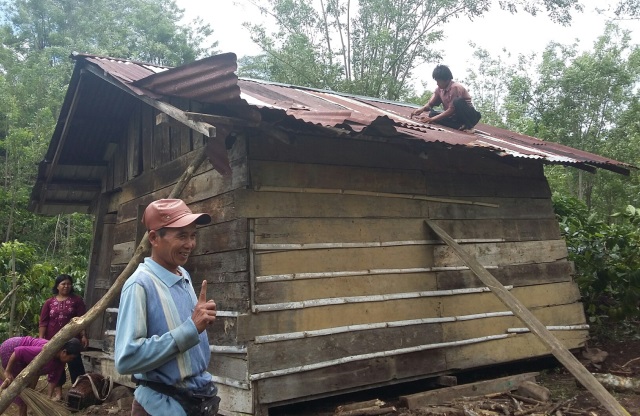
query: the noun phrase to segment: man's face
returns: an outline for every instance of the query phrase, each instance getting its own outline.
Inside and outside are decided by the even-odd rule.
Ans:
[[[195,248],[196,242],[196,228],[195,223],[181,228],[165,228],[166,232],[163,237],[156,231],[149,232],[149,238],[152,248],[151,258],[159,264],[171,272],[176,273],[179,266],[183,266],[187,261],[191,252]]]
[[[446,89],[449,85],[451,81],[449,80],[436,80],[437,86],[442,89]]]

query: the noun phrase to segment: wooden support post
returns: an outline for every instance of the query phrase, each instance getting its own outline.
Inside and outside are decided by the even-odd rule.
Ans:
[[[104,296],[83,316],[74,318],[55,335],[51,339],[44,347],[40,354],[15,378],[9,387],[0,393],[0,415],[7,409],[15,397],[19,395],[23,389],[27,387],[30,381],[37,377],[38,372],[64,345],[68,340],[87,327],[99,316],[103,313],[119,293],[125,282],[143,260],[150,250],[150,245],[147,232],[143,238],[136,250],[133,257]],[[195,152],[194,159],[179,179],[167,198],[178,198],[197,170],[207,157],[204,146]]]
[[[431,220],[424,221],[447,245],[452,248],[463,261],[474,273],[499,299],[505,305],[549,348],[551,352],[574,376],[583,386],[589,390],[604,407],[614,416],[630,416],[629,412],[624,409],[616,400],[573,355],[538,319],[471,255],[467,252],[450,236],[439,226]]]

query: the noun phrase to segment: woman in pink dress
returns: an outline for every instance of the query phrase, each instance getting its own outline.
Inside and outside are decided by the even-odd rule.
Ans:
[[[66,274],[61,274],[56,278],[52,291],[54,295],[46,301],[42,308],[39,324],[39,337],[49,340],[63,327],[73,318],[84,315],[86,311],[86,307],[83,298],[74,294],[72,277]],[[72,383],[76,381],[77,377],[86,373],[79,353],[75,360],[68,363],[69,371]],[[66,373],[63,371],[56,388],[53,396],[54,400],[60,400],[62,393],[62,387],[66,381]],[[77,334],[83,348],[88,347],[88,340],[84,330]]]
[[[14,379],[42,350],[44,346],[48,341],[44,339],[26,336],[20,337],[9,338],[0,345],[0,358],[3,369],[4,377],[0,389],[1,390],[9,386]],[[65,344],[61,350],[57,352],[53,359],[40,368],[38,376],[47,374],[47,379],[49,383],[49,397],[53,395],[60,377],[64,372],[65,364],[80,356],[81,346],[80,342],[75,337]],[[20,398],[16,398],[14,402],[19,408],[19,412],[20,416],[27,416],[27,408],[24,402]],[[36,379],[32,386],[35,385]]]

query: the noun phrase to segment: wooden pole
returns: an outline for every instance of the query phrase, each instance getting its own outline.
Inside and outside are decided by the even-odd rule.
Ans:
[[[631,416],[616,400],[574,356],[538,319],[471,255],[467,252],[450,236],[439,226],[431,220],[424,221],[447,245],[452,248],[463,261],[500,300],[504,305],[511,309],[514,313],[550,350],[553,355],[570,371],[583,386],[589,390],[604,407],[614,416]]]
[[[9,387],[0,393],[0,415],[7,409],[15,397],[19,395],[24,388],[28,387],[29,382],[36,377],[39,369],[52,359],[57,352],[62,349],[66,342],[93,322],[96,318],[102,314],[119,293],[125,282],[143,260],[150,249],[147,232],[145,234],[132,258],[107,292],[84,316],[74,318],[55,335],[44,347],[40,354],[16,377]],[[182,192],[189,181],[206,158],[206,146],[197,150],[194,159],[182,175],[167,198],[177,198]]]

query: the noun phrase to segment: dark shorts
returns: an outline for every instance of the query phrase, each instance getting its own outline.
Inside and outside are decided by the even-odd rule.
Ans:
[[[435,123],[455,129],[465,128],[466,129],[471,129],[478,123],[481,117],[481,114],[465,100],[461,98],[454,99],[452,104],[455,109],[453,116],[438,120]],[[436,111],[431,111],[428,117],[433,117],[441,112]]]

